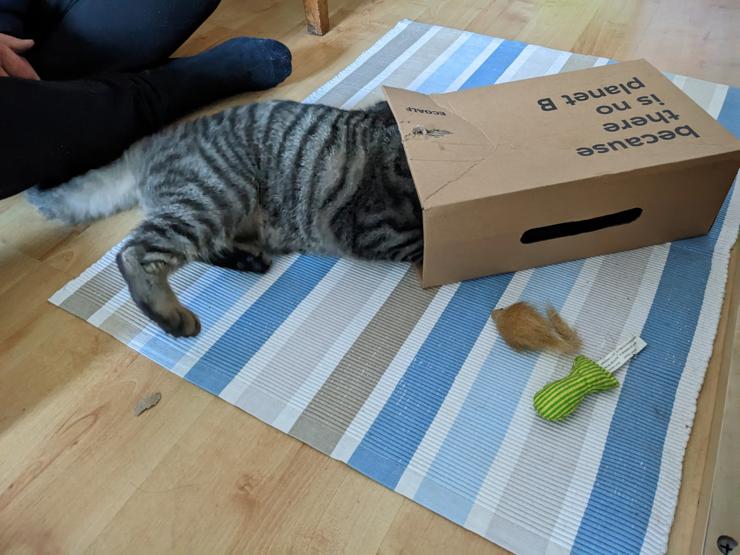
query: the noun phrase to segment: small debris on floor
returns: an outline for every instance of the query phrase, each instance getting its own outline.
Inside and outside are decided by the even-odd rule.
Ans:
[[[139,416],[139,415],[157,405],[161,399],[161,392],[155,392],[141,399],[137,404],[134,409],[134,416]]]

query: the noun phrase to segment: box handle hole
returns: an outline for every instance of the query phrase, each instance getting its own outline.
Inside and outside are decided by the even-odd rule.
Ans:
[[[521,239],[521,243],[528,244],[587,233],[631,223],[638,219],[642,213],[642,208],[634,208],[610,214],[589,219],[571,222],[567,222],[530,229],[523,233]]]

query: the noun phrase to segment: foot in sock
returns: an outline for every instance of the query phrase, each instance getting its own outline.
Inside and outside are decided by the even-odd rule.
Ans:
[[[153,84],[167,99],[168,111],[172,112],[173,119],[193,110],[223,98],[250,91],[264,90],[276,86],[290,75],[292,69],[290,49],[276,40],[241,37],[228,40],[221,44],[194,56],[177,58],[155,69],[145,71],[143,76]]]

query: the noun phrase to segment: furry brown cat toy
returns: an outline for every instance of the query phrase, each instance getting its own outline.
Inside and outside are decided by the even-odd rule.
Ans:
[[[497,309],[492,312],[492,317],[501,336],[508,345],[517,352],[528,351],[548,351],[566,354],[575,354],[580,350],[581,341],[577,334],[558,314],[552,306],[547,309],[547,317],[542,316],[533,306],[525,302],[518,302],[506,308]]]

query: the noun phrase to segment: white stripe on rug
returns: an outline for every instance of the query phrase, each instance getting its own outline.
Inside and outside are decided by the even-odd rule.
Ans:
[[[352,269],[352,262],[346,259],[340,259],[300,302],[297,306],[264,343],[260,347],[256,353],[247,361],[220,393],[221,398],[232,404],[236,404],[241,396],[257,376],[261,374],[274,357],[312,313],[322,300],[335,289]]]
[[[290,255],[276,258],[270,271],[262,277],[248,290],[214,323],[212,327],[199,335],[194,343],[178,362],[171,371],[182,378],[216,342],[221,338],[252,304],[257,301],[290,266],[296,259],[297,255]]]
[[[88,322],[96,327],[100,327],[102,323],[122,306],[126,301],[130,299],[130,294],[128,288],[122,288],[111,298],[90,316],[87,320]]]
[[[568,61],[573,54],[569,52],[561,52],[546,72],[545,75],[551,75],[559,73]]]
[[[493,38],[486,48],[475,57],[471,62],[445,90],[444,92],[451,92],[459,90],[460,88],[472,75],[491,55],[504,41],[503,39]]]
[[[426,80],[429,77],[455,53],[473,34],[469,32],[463,32],[447,49],[438,56],[432,64],[431,64],[410,83],[407,88],[410,90],[417,90]]]
[[[714,93],[709,104],[706,108],[706,110],[713,118],[717,119],[721,111],[721,109],[725,101],[726,96],[729,90],[729,86],[721,84],[716,84],[715,87]]]
[[[396,491],[413,499],[420,485],[426,476],[428,471],[467,398],[468,394],[489,354],[499,339],[499,335],[491,320],[489,319],[476,341],[456,377],[450,390],[397,484]],[[496,306],[498,308],[507,306],[517,301],[526,287],[534,270],[526,270],[515,273]]]
[[[358,68],[363,65],[366,61],[384,47],[404,30],[412,23],[410,20],[403,20],[398,22],[395,26],[372,45],[369,49],[365,51],[349,65],[302,101],[308,103],[316,103],[324,96],[353,73]]]
[[[663,538],[668,539],[677,504],[682,472],[683,456],[670,456],[671,453],[684,453],[696,412],[696,403],[714,347],[717,328],[721,314],[728,272],[729,249],[737,241],[740,218],[740,203],[731,197],[725,216],[725,220],[714,250],[711,268],[692,344],[677,389],[672,412],[665,438],[658,481],[655,492],[652,511],[644,537],[643,552],[664,552],[667,548],[667,541],[656,545],[650,544],[651,539]],[[738,195],[737,190],[733,189],[733,196]],[[735,179],[736,186],[740,179]]]
[[[374,78],[362,87],[351,97],[340,106],[343,109],[351,108],[355,106],[366,96],[386,80],[389,76],[438,33],[442,28],[438,26],[434,26],[428,30],[407,49]]]
[[[496,81],[496,83],[505,83],[511,80],[522,67],[539,48],[538,46],[529,44],[525,47],[499,77]]]
[[[432,330],[460,285],[458,284],[441,287],[393,359],[377,384],[360,409],[332,452],[332,457],[347,462],[383,407],[416,354]]]
[[[391,268],[371,297],[357,312],[355,316],[347,325],[344,331],[336,341],[326,350],[326,354],[272,423],[275,427],[285,432],[289,431],[350,348],[388,298],[408,270],[406,266],[397,265]]]
[[[510,425],[499,450],[491,464],[488,472],[480,487],[474,503],[465,523],[465,527],[485,537],[490,523],[492,512],[498,504],[513,471],[516,463],[528,437],[520,428]],[[591,289],[592,284],[604,260],[604,256],[586,259],[560,313],[566,321],[575,321]],[[549,355],[541,355],[538,359],[530,378],[521,395],[513,416],[511,422],[527,422],[532,420],[532,395],[544,384],[543,380],[553,363],[553,357]]]
[[[115,245],[100,259],[75,278],[66,284],[58,291],[53,294],[48,300],[53,304],[59,306],[78,291],[81,287],[111,263],[112,263],[118,250],[119,245]]]
[[[551,533],[546,555],[555,555],[561,552],[563,546],[568,552],[572,547],[596,479],[616,405],[617,398],[613,403],[598,403],[595,407],[579,455],[578,463],[573,476],[576,480],[571,480],[567,493],[561,505],[557,522]],[[641,332],[647,318],[657,291],[670,248],[670,243],[648,248],[651,252],[641,283],[619,340],[620,343]],[[629,367],[619,370],[621,383],[629,371]]]

